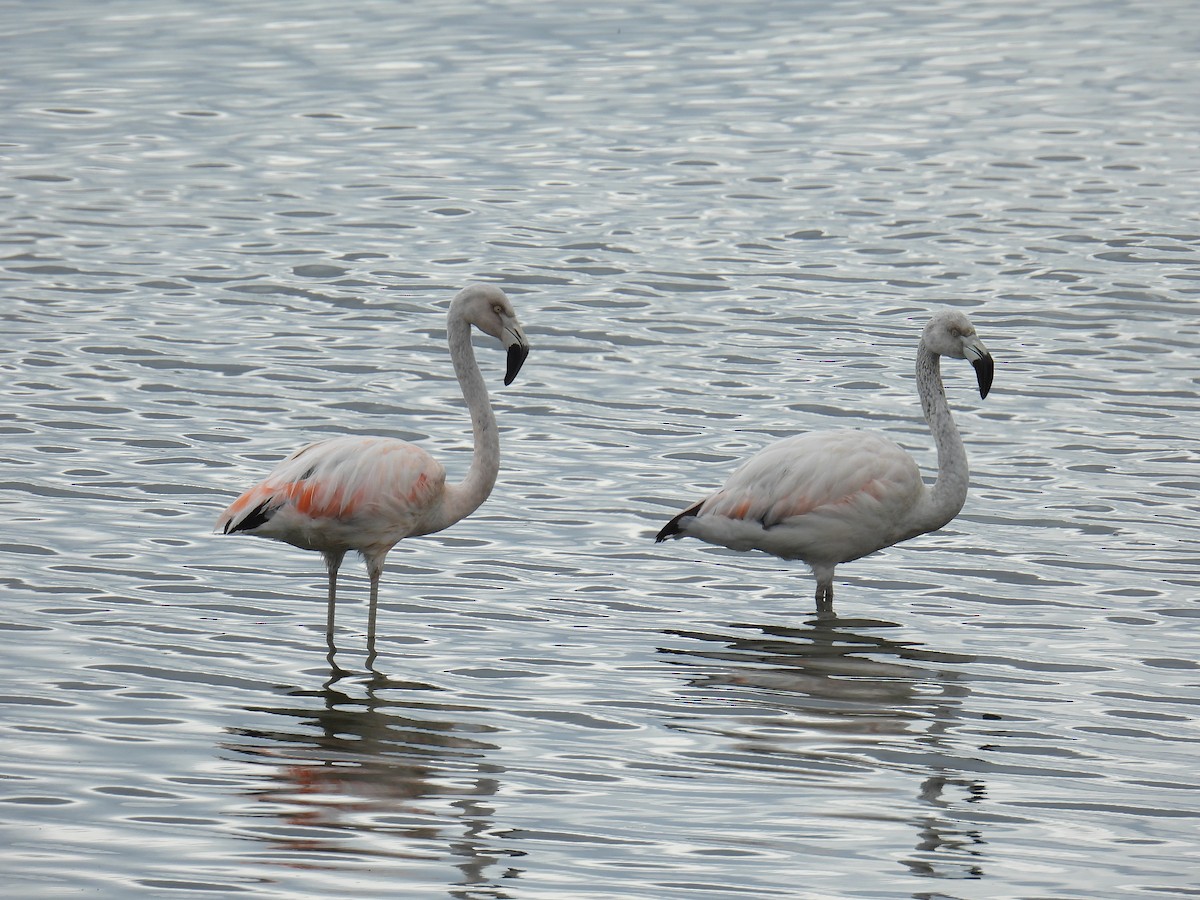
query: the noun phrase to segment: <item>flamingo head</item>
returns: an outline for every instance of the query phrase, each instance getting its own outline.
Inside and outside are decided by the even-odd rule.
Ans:
[[[978,337],[974,326],[964,314],[956,310],[945,310],[936,314],[927,325],[923,333],[922,342],[929,350],[942,356],[968,360],[975,370],[981,398],[986,398],[992,384],[994,372],[994,361],[990,353]]]
[[[509,298],[499,287],[491,284],[473,284],[463,289],[455,298],[451,306],[451,315],[456,311],[468,322],[484,333],[499,340],[507,351],[507,368],[503,384],[509,385],[517,376],[529,353],[529,343]]]

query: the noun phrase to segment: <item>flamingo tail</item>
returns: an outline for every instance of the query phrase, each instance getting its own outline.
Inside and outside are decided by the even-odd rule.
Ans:
[[[669,538],[680,534],[681,530],[679,524],[684,517],[695,516],[702,505],[704,501],[701,501],[679,513],[666,524],[657,534],[655,540],[657,542],[662,542]]]

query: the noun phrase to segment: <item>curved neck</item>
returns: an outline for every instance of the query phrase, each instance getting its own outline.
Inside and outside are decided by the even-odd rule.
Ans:
[[[471,326],[452,310],[448,323],[448,341],[454,369],[471,416],[474,442],[474,449],[469,469],[463,481],[456,485],[447,485],[440,516],[444,524],[439,523],[439,527],[446,527],[471,513],[487,499],[495,483],[499,469],[499,436],[485,383],[476,361],[471,341]]]
[[[936,481],[923,497],[916,517],[921,526],[920,533],[938,529],[954,518],[964,505],[968,488],[969,474],[966,452],[947,403],[940,371],[940,356],[928,349],[923,339],[918,349],[916,365],[916,380],[925,418],[936,445],[938,462],[938,473]]]

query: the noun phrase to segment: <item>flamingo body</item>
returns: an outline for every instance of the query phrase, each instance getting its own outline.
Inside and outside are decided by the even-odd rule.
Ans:
[[[867,432],[847,430],[799,435],[771,444],[736,470],[722,488],[702,502],[687,527],[687,535],[737,550],[760,549],[784,559],[801,559],[814,564],[846,562],[867,555],[906,537],[905,518],[919,498],[924,484],[913,459],[889,439]],[[876,527],[862,528],[864,522],[874,522]]]
[[[955,518],[966,500],[968,473],[965,451],[946,402],[939,361],[942,356],[969,359],[975,367],[981,396],[986,397],[992,380],[994,362],[964,314],[946,310],[934,316],[923,332],[917,359],[917,385],[925,415],[938,449],[939,469],[937,483],[927,488],[912,457],[889,439],[869,432],[846,430],[797,435],[771,444],[741,465],[718,491],[675,516],[656,536],[657,542],[676,537],[691,537],[740,551],[756,549],[784,559],[807,562],[817,579],[816,599],[819,611],[832,609],[833,575],[836,564],[852,561],[917,535],[936,530]]]
[[[528,355],[529,345],[507,295],[494,285],[471,285],[459,292],[449,306],[447,332],[451,358],[470,414],[475,445],[470,466],[464,481],[448,484],[444,467],[421,447],[391,438],[344,436],[309,444],[282,460],[264,480],[245,491],[219,516],[214,530],[223,534],[243,534],[272,539],[323,553],[328,573],[328,625],[331,645],[337,573],[346,551],[360,551],[366,563],[371,585],[368,640],[372,647],[379,582],[387,553],[402,539],[441,531],[470,514],[489,496],[499,470],[499,440],[493,411],[471,344],[471,327],[497,339],[506,348],[508,359],[505,385],[514,379]]]
[[[446,488],[446,469],[421,447],[403,441],[385,438],[348,436],[312,443],[282,460],[264,480],[245,492],[228,507],[217,522],[217,529],[226,534],[239,532],[282,541],[307,550],[344,553],[349,550],[368,552],[391,548],[403,538],[430,533],[449,523],[439,522],[437,514]]]

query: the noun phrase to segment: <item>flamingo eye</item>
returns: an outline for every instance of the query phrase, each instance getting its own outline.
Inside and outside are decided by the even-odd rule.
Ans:
[[[497,304],[493,308],[494,312],[498,315],[503,315],[504,313],[503,307]]]

